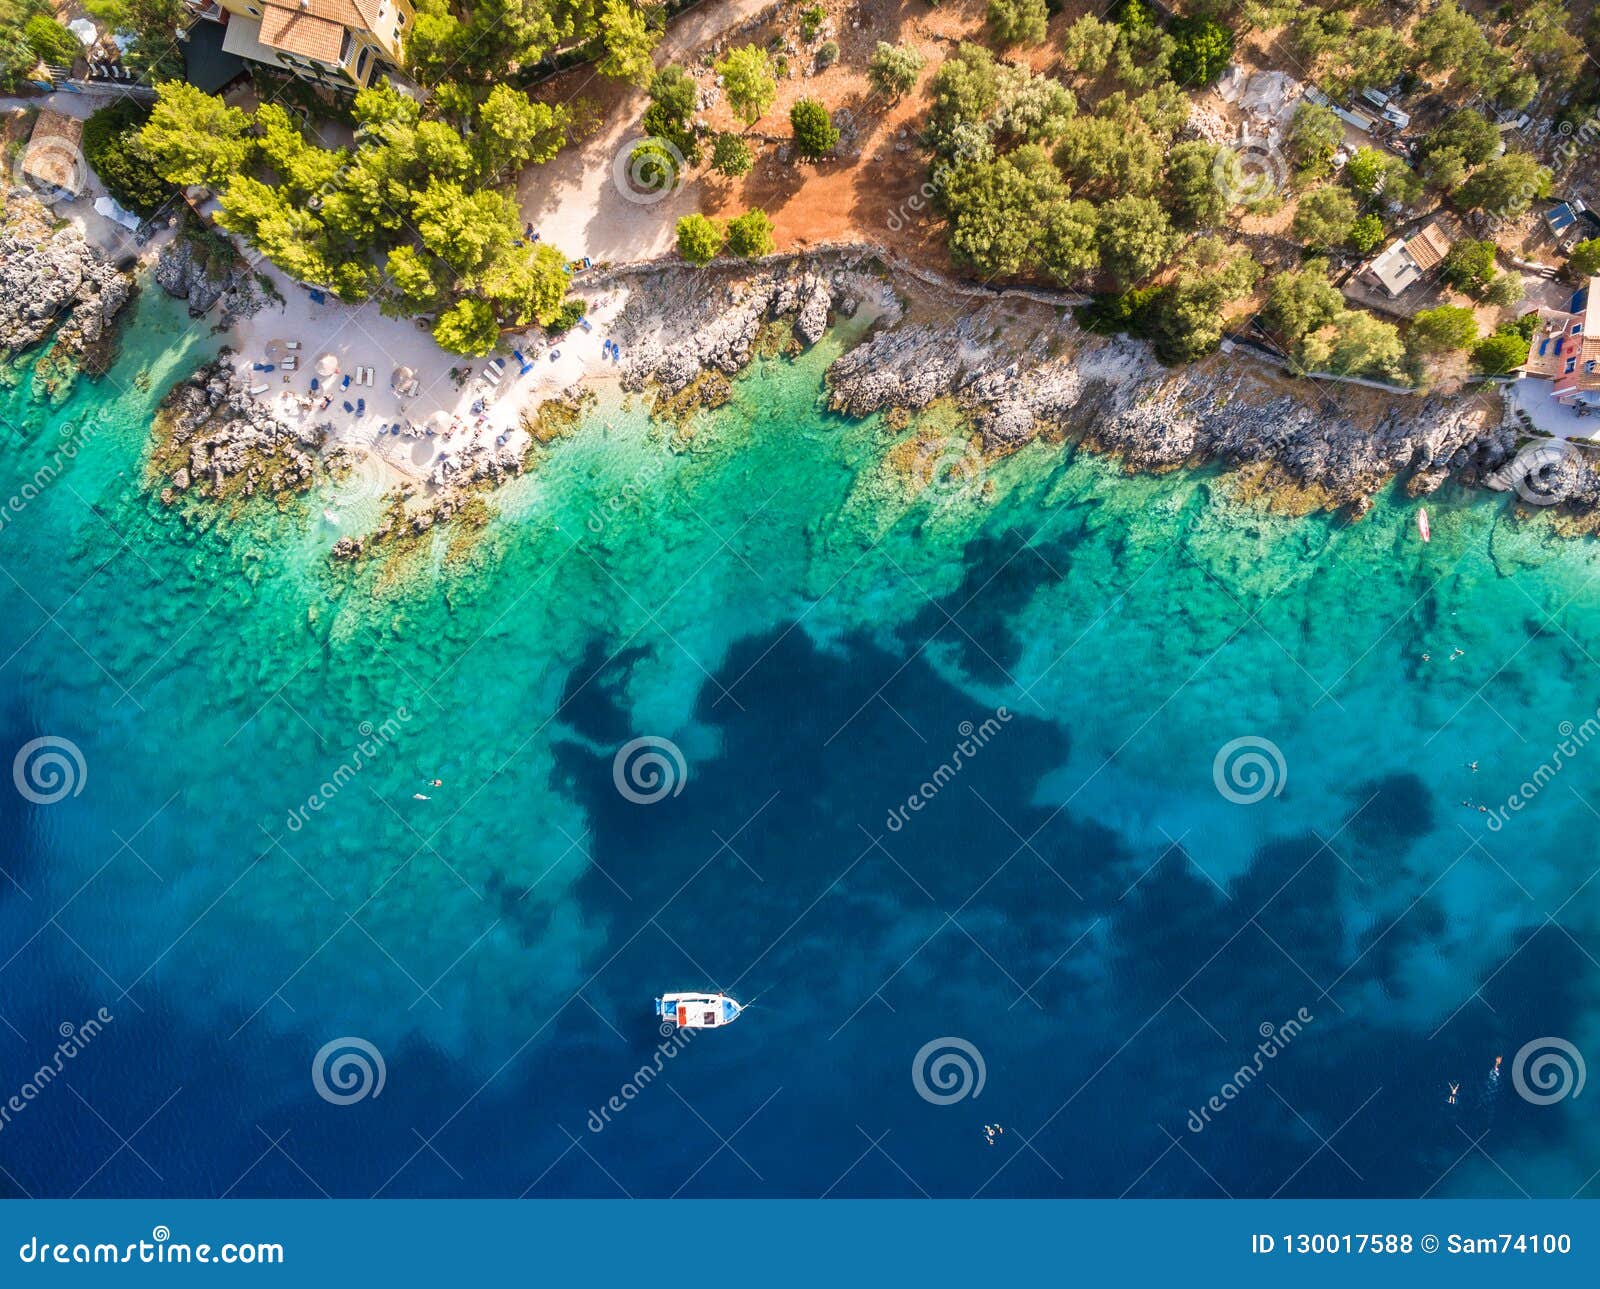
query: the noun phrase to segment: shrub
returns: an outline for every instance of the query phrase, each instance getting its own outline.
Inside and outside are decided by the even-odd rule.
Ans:
[[[691,264],[704,265],[716,257],[723,247],[726,235],[724,228],[702,214],[690,214],[679,219],[676,226],[678,253]]]
[[[827,110],[820,102],[808,98],[797,101],[791,110],[790,118],[797,150],[803,158],[814,160],[827,156],[836,147],[839,140],[839,131],[833,126]]]
[[[726,248],[729,253],[743,258],[752,259],[771,254],[776,247],[771,220],[763,211],[757,208],[729,221],[727,227]]]
[[[1457,289],[1470,294],[1479,294],[1485,290],[1496,275],[1494,242],[1463,239],[1452,246],[1442,262],[1441,275],[1444,281]]]
[[[94,113],[85,122],[82,138],[83,155],[112,197],[129,210],[147,215],[159,208],[176,190],[156,175],[150,163],[137,149],[137,136],[149,114],[147,108],[131,100],[121,100]]]
[[[1049,17],[1046,0],[989,0],[988,19],[996,38],[1006,44],[1038,44],[1044,40]]]
[[[1232,56],[1234,41],[1232,30],[1205,16],[1175,19],[1168,30],[1176,42],[1169,63],[1169,71],[1174,80],[1185,88],[1202,88],[1215,82],[1226,68]]]
[[[818,68],[825,68],[837,62],[840,54],[839,45],[835,42],[830,40],[823,43],[818,49],[815,57]]]
[[[45,13],[31,16],[24,26],[23,33],[27,44],[38,57],[50,64],[69,67],[83,53],[83,47],[74,35],[59,22]]]
[[[753,156],[750,147],[740,136],[730,133],[723,133],[718,135],[713,146],[711,165],[715,171],[731,178],[742,176],[752,168]]]
[[[1365,254],[1374,249],[1384,238],[1384,227],[1381,218],[1374,214],[1368,213],[1357,218],[1351,226],[1348,238],[1349,245],[1358,253]]]
[[[919,74],[926,63],[926,58],[914,49],[879,41],[868,63],[868,78],[874,89],[888,97],[898,99],[914,87]]]

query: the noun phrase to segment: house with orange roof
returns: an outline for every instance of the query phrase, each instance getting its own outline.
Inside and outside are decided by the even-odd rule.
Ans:
[[[1564,310],[1540,308],[1540,328],[1531,340],[1529,358],[1521,370],[1527,375],[1550,380],[1552,397],[1566,406],[1583,407],[1600,405],[1600,315],[1596,315],[1596,334],[1590,334],[1588,315],[1590,302],[1600,300],[1600,274],[1575,293]]]
[[[402,65],[404,40],[416,16],[410,0],[185,0],[198,17],[227,24],[222,51],[252,61],[279,67],[315,84],[352,92],[370,85],[383,74],[395,71]]]

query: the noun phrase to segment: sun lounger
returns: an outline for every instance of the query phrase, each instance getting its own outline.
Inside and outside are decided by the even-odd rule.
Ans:
[[[365,399],[358,399],[356,413],[358,415],[364,415],[366,410]]]
[[[344,374],[341,384],[341,388],[347,389],[350,385],[352,381],[352,378],[350,374]]]
[[[254,396],[258,396],[268,391],[269,387],[265,382],[250,388],[249,393]]]
[[[285,348],[292,351],[298,350],[302,347],[300,341],[296,340],[292,340],[285,342]]]
[[[343,410],[349,413],[354,411],[353,405],[347,400],[342,403]]]
[[[581,317],[579,320],[579,324],[586,333],[592,331],[592,325],[587,317]]]
[[[297,357],[291,356],[284,359],[281,365],[285,371],[293,371],[297,369]]]
[[[313,394],[320,390],[320,383],[317,377],[313,376],[310,382],[310,390]]]

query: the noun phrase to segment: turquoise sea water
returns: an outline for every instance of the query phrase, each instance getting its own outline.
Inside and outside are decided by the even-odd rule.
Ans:
[[[28,1194],[967,1194],[1094,1195],[1592,1194],[1600,1157],[1593,1093],[1539,1105],[1537,1050],[1512,1067],[1529,1043],[1556,1038],[1593,1057],[1600,754],[1583,727],[1600,702],[1596,551],[1491,498],[1449,490],[1429,501],[1434,541],[1421,545],[1404,494],[1386,495],[1364,520],[1274,517],[1232,503],[1213,473],[1127,479],[1107,461],[1046,445],[924,486],[904,432],[826,414],[820,378],[839,341],[752,370],[728,406],[674,431],[614,395],[498,497],[491,525],[354,569],[329,564],[331,506],[353,525],[377,512],[353,487],[211,515],[164,510],[142,480],[151,407],[212,345],[163,300],[142,297],[113,372],[47,408],[22,377],[6,395],[0,470],[0,698],[6,759],[39,737],[71,742],[65,799],[41,804],[7,787],[0,906],[0,1073],[9,1094],[48,1060],[63,1068],[0,1127],[0,1185]],[[663,1045],[650,1004],[660,991],[714,986],[755,1003],[733,1028]],[[325,1043],[355,1037],[380,1054],[383,1089],[345,1106],[318,1096],[311,1069]],[[617,766],[618,749],[637,739],[666,740],[664,794]],[[64,1061],[60,1034],[103,1008],[112,1019]]]

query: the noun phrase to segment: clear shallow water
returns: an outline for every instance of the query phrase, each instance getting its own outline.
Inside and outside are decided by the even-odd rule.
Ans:
[[[1433,498],[1433,544],[1421,547],[1404,497],[1385,498],[1362,523],[1272,517],[1228,504],[1214,476],[1123,479],[1105,462],[1039,447],[990,468],[977,486],[922,489],[887,462],[896,434],[822,412],[819,377],[832,351],[762,365],[685,437],[611,403],[499,498],[500,517],[473,543],[444,536],[379,568],[330,568],[325,505],[356,521],[373,508],[351,489],[188,525],[139,486],[150,406],[206,349],[164,302],[146,297],[112,375],[50,410],[9,392],[0,491],[18,497],[74,425],[83,450],[0,530],[0,700],[6,757],[40,735],[71,739],[87,766],[81,793],[50,805],[2,793],[6,881],[0,878],[0,1067],[8,1093],[55,1053],[60,1026],[106,1009],[115,1019],[0,1130],[0,1185],[35,1194],[1400,1194],[1573,1194],[1600,1168],[1592,1095],[1534,1107],[1509,1086],[1513,1054],[1546,1035],[1595,1053],[1597,746],[1582,750],[1497,832],[1463,800],[1498,806],[1600,702],[1595,548],[1511,519],[1500,498]],[[756,1003],[745,1018],[656,1063],[655,993],[716,984]],[[362,1036],[384,1056],[382,1094],[342,1107],[317,1097],[312,1056],[338,1036]],[[687,766],[680,792],[643,806],[618,793],[613,754],[640,735],[671,739]],[[1225,800],[1212,778],[1218,748],[1249,736],[1281,751],[1281,791],[1249,806]],[[942,1106],[917,1095],[912,1058],[946,1035],[982,1054],[982,1093]],[[1303,1012],[1294,1041],[1244,1081],[1264,1031]],[[1008,714],[953,776],[938,769],[998,707]],[[1194,1132],[1189,1116],[1231,1082],[1235,1093]],[[889,812],[920,791],[928,803],[891,830]]]

